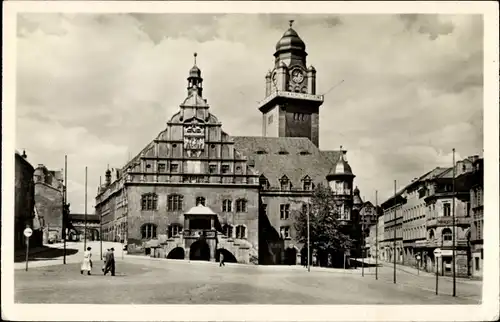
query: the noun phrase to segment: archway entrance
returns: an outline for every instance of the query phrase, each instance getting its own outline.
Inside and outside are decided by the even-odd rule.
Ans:
[[[285,249],[285,260],[284,258],[285,265],[294,265],[296,264],[297,250],[293,247],[289,247]]]
[[[190,250],[190,260],[200,260],[209,261],[210,259],[210,249],[208,243],[204,240],[198,240],[191,245]]]
[[[167,256],[167,259],[174,259],[183,260],[185,256],[185,252],[183,248],[181,247],[177,247],[172,250],[171,250]]]
[[[219,262],[220,260],[220,255],[221,253],[224,257],[224,261],[228,263],[237,263],[237,260],[235,256],[229,251],[223,248],[219,249],[217,249],[216,256],[216,261]]]

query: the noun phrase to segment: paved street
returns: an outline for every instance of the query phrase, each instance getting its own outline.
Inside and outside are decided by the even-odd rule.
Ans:
[[[392,270],[386,266],[379,269],[379,280],[375,280],[373,267],[365,270],[365,276],[361,277],[361,270],[349,270],[314,268],[308,273],[305,268],[298,266],[258,266],[231,264],[221,268],[217,263],[151,259],[134,256],[122,256],[118,247],[116,277],[102,276],[98,248],[94,248],[94,276],[81,276],[79,270],[80,252],[67,258],[68,265],[61,265],[60,258],[35,262],[39,267],[30,266],[28,273],[21,269],[23,263],[16,263],[15,282],[15,301],[19,303],[59,303],[124,304],[128,303],[143,304],[340,304],[479,304],[481,296],[481,283],[476,281],[459,282],[457,286],[458,298],[451,297],[451,283],[444,279],[440,280],[441,295],[434,295],[435,280],[428,276],[418,276],[398,271],[398,282],[395,286],[392,282]]]

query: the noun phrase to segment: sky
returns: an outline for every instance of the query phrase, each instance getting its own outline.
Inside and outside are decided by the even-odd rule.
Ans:
[[[472,155],[483,155],[483,23],[480,15],[392,15],[162,14],[71,14],[25,13],[17,16],[16,150],[25,150],[32,165],[44,164],[51,169],[63,169],[64,155],[68,155],[68,197],[72,213],[83,213],[85,201],[85,167],[88,167],[88,212],[92,214],[98,184],[107,167],[120,168],[161,132],[186,96],[187,76],[193,64],[193,53],[198,52],[197,63],[204,79],[204,96],[210,105],[211,112],[219,118],[226,133],[236,136],[261,136],[261,116],[256,103],[265,98],[265,74],[273,67],[275,44],[288,27],[288,20],[295,19],[294,28],[306,44],[308,64],[317,69],[317,94],[327,93],[320,109],[320,146],[321,150],[348,149],[347,158],[356,176],[355,182],[365,200],[374,202],[377,189],[380,203],[391,195],[396,179],[398,188],[438,166],[452,166],[452,148],[456,149],[456,160]]]

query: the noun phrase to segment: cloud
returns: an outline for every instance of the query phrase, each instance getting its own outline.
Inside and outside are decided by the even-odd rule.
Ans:
[[[22,14],[17,21],[17,118],[16,145],[18,149],[26,148],[30,159],[57,168],[62,168],[65,153],[69,155],[70,175],[76,186],[72,206],[75,211],[82,212],[84,167],[89,166],[89,205],[93,204],[95,189],[108,163],[112,167],[122,167],[128,156],[137,153],[160,132],[185,98],[187,73],[193,63],[193,53],[198,52],[197,63],[204,79],[204,95],[226,132],[232,135],[261,135],[261,116],[256,103],[264,98],[265,74],[273,68],[275,44],[288,27],[288,20],[295,20],[294,27],[306,43],[309,63],[317,69],[318,93],[325,93],[338,83],[326,96],[320,114],[320,148],[335,149],[342,145],[349,150],[348,157],[356,176],[356,183],[367,198],[373,199],[374,191],[379,189],[379,196],[391,194],[393,180],[404,183],[439,165],[451,163],[451,149],[456,147],[459,157],[480,153],[483,145],[482,97],[483,45],[482,17],[478,15],[372,15],[177,14]]]

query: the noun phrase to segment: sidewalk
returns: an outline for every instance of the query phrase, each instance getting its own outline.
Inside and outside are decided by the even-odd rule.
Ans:
[[[418,270],[417,268],[400,264],[396,264],[396,269],[404,272],[409,274],[416,275],[420,276],[435,277],[435,273],[428,272],[424,270]],[[482,283],[482,279],[476,278],[461,277],[457,277],[456,280],[461,283],[478,284]],[[379,265],[388,268],[393,268],[393,263],[383,262],[385,261],[379,261]],[[448,276],[439,275],[439,278],[451,281],[452,281],[454,277]]]

